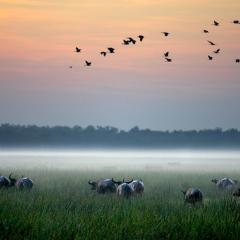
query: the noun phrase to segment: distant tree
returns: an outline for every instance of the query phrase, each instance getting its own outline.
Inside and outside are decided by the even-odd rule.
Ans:
[[[92,147],[96,146],[107,147],[137,147],[146,148],[187,147],[207,147],[222,148],[226,147],[235,148],[240,148],[240,133],[238,129],[229,129],[224,131],[220,128],[199,130],[199,131],[194,130],[182,131],[184,130],[164,131],[159,131],[147,129],[140,129],[137,125],[128,131],[123,130],[110,126],[99,126],[95,127],[90,125],[85,128],[79,126],[75,126],[71,128],[66,126],[59,126],[51,127],[45,126],[41,127],[34,125],[11,125],[6,123],[1,125],[0,126],[0,147],[21,146],[59,146]]]

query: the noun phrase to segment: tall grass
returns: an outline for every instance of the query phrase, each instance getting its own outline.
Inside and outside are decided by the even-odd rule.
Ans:
[[[34,180],[34,188],[29,192],[20,192],[13,188],[0,190],[0,239],[7,239],[133,239],[240,239],[240,203],[232,197],[230,191],[219,192],[210,181],[213,177],[224,176],[224,173],[215,174],[205,173],[200,174],[185,172],[126,172],[79,171],[29,170],[26,174]],[[141,197],[133,197],[127,200],[118,198],[113,194],[100,195],[90,189],[87,180],[94,179],[112,177],[119,179],[128,176],[143,178],[145,185],[145,194]],[[204,195],[204,207],[198,206],[184,205],[181,190],[191,186],[197,187],[201,189]],[[240,175],[233,174],[233,178],[240,179]]]

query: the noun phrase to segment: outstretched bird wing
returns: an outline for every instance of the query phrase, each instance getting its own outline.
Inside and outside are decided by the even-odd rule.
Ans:
[[[91,62],[90,62],[86,60],[85,59],[86,66],[90,66],[91,64]]]
[[[172,59],[166,57],[166,59],[165,57],[166,62],[172,62]]]
[[[217,45],[211,41],[207,40],[208,41],[210,45]]]
[[[109,53],[114,53],[115,49],[111,47],[107,49],[111,52]]]
[[[76,52],[80,52],[82,50],[80,48],[76,47],[75,50],[76,48]]]
[[[212,51],[217,54],[220,52],[220,49],[215,50],[217,51]]]
[[[167,52],[163,54],[165,55],[163,56],[168,57],[169,56],[169,52]]]

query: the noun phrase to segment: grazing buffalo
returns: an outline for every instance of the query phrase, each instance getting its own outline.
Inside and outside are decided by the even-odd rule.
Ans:
[[[117,196],[122,197],[129,198],[132,194],[133,193],[132,189],[128,183],[124,183],[120,184],[117,188]]]
[[[16,179],[12,178],[11,175],[13,174],[10,174],[9,177],[10,178],[8,178],[4,176],[0,176],[0,188],[6,188],[14,186],[16,182]]]
[[[116,182],[114,183],[118,184],[117,191],[117,196],[123,197],[127,198],[131,196],[133,193],[132,189],[130,185],[133,181],[133,179],[129,181],[125,181],[124,178],[122,182]]]
[[[182,191],[184,195],[184,197],[185,203],[189,203],[193,204],[198,203],[196,202],[202,203],[203,198],[203,194],[202,193],[199,189],[195,188],[190,188],[186,191]]]
[[[115,193],[116,191],[116,183],[120,183],[119,184],[122,182],[116,182],[112,180],[114,179],[100,179],[102,180],[94,181],[88,181],[88,184],[92,186],[91,190],[96,190],[97,192],[102,194],[109,193]]]
[[[5,187],[6,188],[10,186],[10,181],[7,177],[3,176],[0,176],[0,188],[4,188]]]
[[[133,194],[139,195],[143,194],[144,190],[144,184],[142,180],[135,180],[130,183],[129,184],[130,188],[131,187]]]
[[[20,190],[30,190],[33,186],[33,182],[30,178],[26,177],[21,177],[23,178],[20,178],[16,181],[15,186]]]
[[[238,182],[237,180],[233,180],[229,178],[225,178],[218,180],[216,179],[212,179],[212,182],[216,184],[216,186],[220,189],[230,189],[234,187],[237,183]]]

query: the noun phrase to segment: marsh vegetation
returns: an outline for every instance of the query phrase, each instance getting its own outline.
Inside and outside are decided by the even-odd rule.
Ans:
[[[237,198],[233,198],[231,190],[219,191],[210,179],[228,176],[240,180],[239,165],[235,164],[235,170],[232,164],[219,168],[210,167],[200,168],[199,165],[187,164],[186,158],[170,159],[164,156],[165,160],[161,165],[152,165],[156,159],[151,160],[148,155],[144,157],[150,161],[147,166],[144,159],[137,158],[118,159],[119,165],[115,168],[108,168],[103,164],[98,168],[96,162],[104,156],[94,159],[84,156],[85,161],[92,159],[93,169],[88,165],[81,165],[85,168],[77,167],[77,162],[67,156],[63,158],[51,156],[46,157],[35,155],[25,156],[1,156],[1,175],[7,175],[13,171],[16,176],[24,175],[33,178],[34,186],[31,191],[19,191],[14,188],[0,189],[0,219],[1,239],[17,239],[21,238],[28,239],[240,239],[240,203]],[[145,186],[144,194],[140,197],[132,197],[128,199],[122,199],[113,194],[99,194],[91,189],[88,183],[88,179],[113,178],[119,179],[126,178],[143,179]],[[184,204],[184,198],[181,191],[193,186],[200,189],[203,193],[203,206]],[[38,159],[39,166],[35,163],[29,166],[30,157],[34,163]],[[209,166],[216,165],[211,158]],[[127,166],[125,161],[129,161],[129,169]],[[54,158],[55,164],[49,160]],[[84,161],[78,156],[79,162]],[[134,170],[134,164],[139,167]],[[65,159],[69,159],[69,168],[68,164]],[[142,162],[140,169],[138,162]],[[173,161],[173,165],[168,164]],[[111,162],[115,161],[111,158]]]

